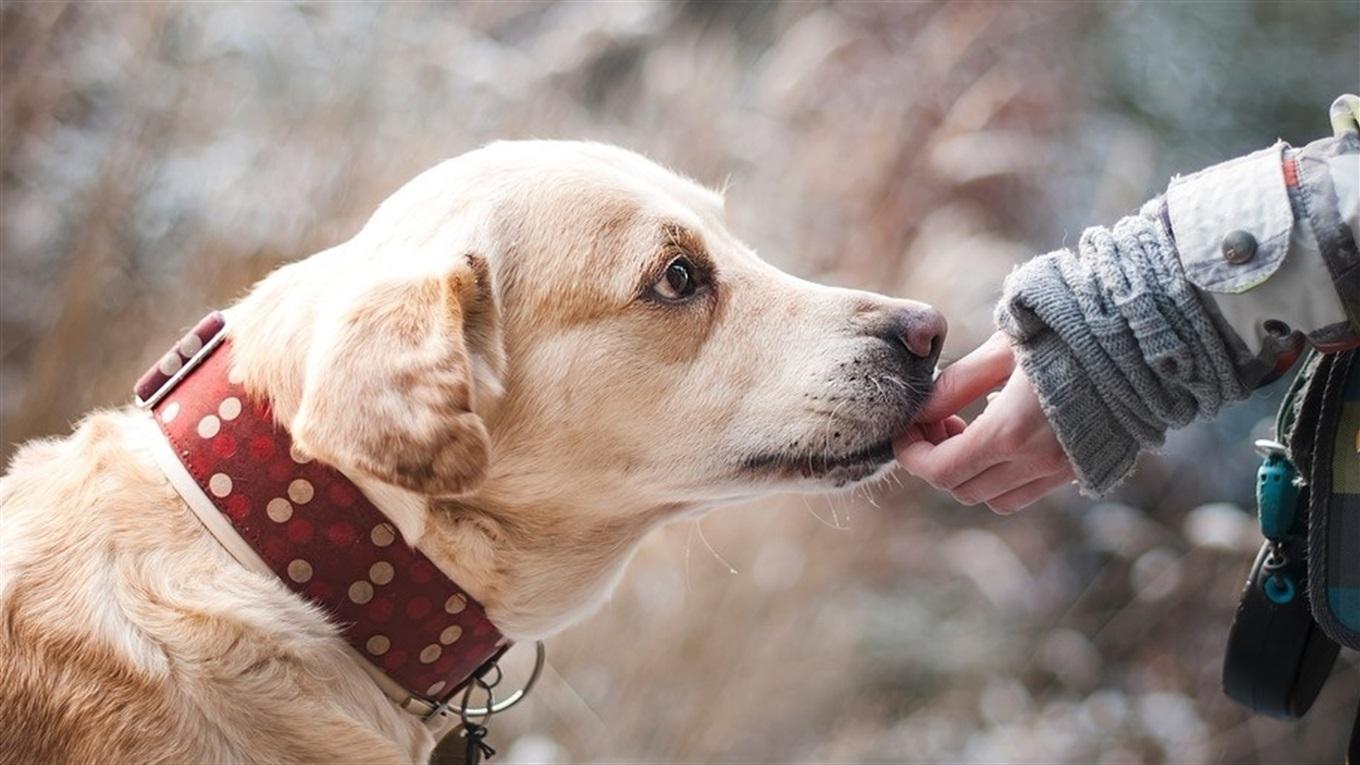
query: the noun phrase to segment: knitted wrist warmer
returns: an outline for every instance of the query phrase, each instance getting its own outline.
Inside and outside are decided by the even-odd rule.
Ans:
[[[1166,430],[1214,415],[1223,404],[1246,398],[1250,391],[1240,381],[1230,353],[1193,286],[1186,280],[1158,198],[1146,204],[1139,215],[1123,218],[1113,228],[1093,227],[1083,232],[1075,255],[1065,249],[1032,259],[1009,274],[995,315],[998,326],[1009,335],[1023,370],[1030,379],[1085,492],[1096,496],[1110,491],[1130,473],[1140,451],[1162,445]]]

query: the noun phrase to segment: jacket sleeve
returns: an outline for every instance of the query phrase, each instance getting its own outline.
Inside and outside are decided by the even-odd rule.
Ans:
[[[1360,338],[1360,260],[1356,253],[1356,193],[1360,135],[1346,132],[1296,151],[1283,143],[1172,182],[1167,194],[1109,228],[1095,227],[1084,232],[1075,253],[1063,250],[1033,259],[1009,275],[995,316],[1008,336],[1087,494],[1105,494],[1131,472],[1139,452],[1163,444],[1166,431],[1215,414],[1224,404],[1242,399],[1290,354],[1302,337],[1324,349],[1345,347]]]
[[[1360,216],[1360,135],[1351,121],[1349,129],[1296,150],[1283,143],[1183,178],[1173,179],[1167,193],[1168,223],[1187,278],[1206,295],[1206,304],[1225,336],[1248,384],[1255,384],[1275,368],[1286,366],[1294,339],[1303,339],[1323,352],[1353,347],[1360,341],[1360,259],[1356,247]],[[1337,105],[1358,105],[1342,97]]]

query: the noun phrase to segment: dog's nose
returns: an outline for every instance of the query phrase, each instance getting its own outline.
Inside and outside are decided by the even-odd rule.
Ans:
[[[900,320],[900,339],[912,355],[924,360],[933,361],[937,360],[947,332],[947,323],[942,314],[933,308],[927,307],[921,309],[908,310]]]
[[[940,312],[928,305],[917,301],[890,299],[861,302],[859,309],[865,321],[864,328],[871,335],[905,352],[911,362],[925,362],[933,366],[938,359],[947,332],[947,324]]]

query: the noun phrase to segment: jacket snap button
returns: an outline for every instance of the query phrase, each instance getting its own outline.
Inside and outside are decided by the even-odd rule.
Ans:
[[[1223,257],[1229,264],[1240,265],[1249,262],[1256,253],[1258,245],[1256,239],[1248,232],[1241,230],[1235,230],[1224,236],[1221,245]]]

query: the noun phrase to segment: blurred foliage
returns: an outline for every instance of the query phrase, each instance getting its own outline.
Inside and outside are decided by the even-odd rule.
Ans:
[[[951,317],[948,357],[985,338],[1001,277],[1024,257],[1074,241],[1083,225],[1113,221],[1182,173],[1266,145],[1279,135],[1299,144],[1325,133],[1329,99],[1358,85],[1360,3],[1296,0],[1245,3],[691,2],[675,3],[262,4],[10,3],[0,6],[0,432],[7,455],[20,440],[62,432],[88,408],[122,404],[130,381],[177,331],[275,267],[349,237],[380,200],[423,167],[498,137],[573,137],[611,141],[639,150],[713,185],[727,185],[732,226],[776,264],[806,277],[931,300]],[[1250,717],[1219,694],[1217,662],[1256,540],[1248,508],[1254,460],[1249,445],[1278,399],[1278,388],[1172,439],[1112,501],[1099,504],[1068,494],[1012,520],[953,506],[914,482],[893,482],[850,497],[774,498],[661,533],[647,544],[608,608],[551,642],[552,669],[533,699],[494,728],[506,761],[786,761],[1335,762],[1358,695],[1354,656],[1347,656],[1308,718],[1297,726]]]

